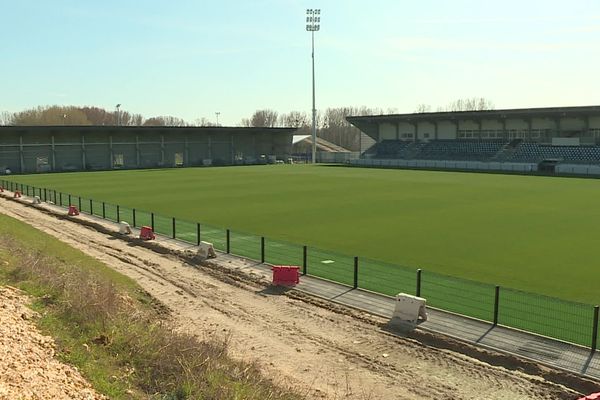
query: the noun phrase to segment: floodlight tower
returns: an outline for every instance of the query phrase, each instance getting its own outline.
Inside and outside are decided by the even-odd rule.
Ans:
[[[116,108],[116,114],[117,112],[116,119],[116,125],[119,126],[120,124],[120,109],[121,105],[120,103],[115,106]]]
[[[306,9],[306,30],[311,32],[312,54],[312,124],[312,163],[316,163],[316,117],[315,94],[315,77],[314,54],[314,33],[320,29],[320,9]]]

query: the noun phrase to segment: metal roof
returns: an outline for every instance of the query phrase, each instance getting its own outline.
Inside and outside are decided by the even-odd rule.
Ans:
[[[345,118],[350,122],[401,121],[411,122],[420,121],[443,120],[472,119],[492,118],[529,117],[558,117],[581,116],[591,115],[600,116],[600,106],[578,106],[574,107],[558,107],[536,108],[506,109],[474,111],[451,111],[398,114],[390,114],[359,116],[350,116]]]
[[[122,132],[134,132],[140,134],[153,132],[172,133],[239,133],[266,133],[289,134],[296,131],[298,128],[284,127],[279,128],[261,127],[208,127],[186,126],[181,127],[171,126],[126,126],[104,125],[8,125],[4,126],[0,126],[0,134],[7,131],[24,133],[31,132],[71,132],[111,132],[115,133]]]

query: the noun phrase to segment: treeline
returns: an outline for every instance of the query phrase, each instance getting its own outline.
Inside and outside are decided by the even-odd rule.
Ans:
[[[97,107],[58,106],[53,106],[39,107],[12,113],[4,112],[0,114],[0,125],[112,125],[135,126],[186,126],[190,125],[183,119],[171,116],[158,116],[146,118],[140,114],[131,113],[127,111],[118,110],[112,111]],[[197,122],[208,123],[208,121],[203,120]]]
[[[30,109],[14,113],[0,112],[0,125],[110,125],[133,126],[197,126],[206,127],[217,125],[204,117],[191,122],[177,117],[169,116],[157,116],[146,118],[142,115],[119,110],[110,111],[97,107],[55,106],[57,105]],[[346,121],[346,116],[354,116],[388,114],[398,113],[396,109],[390,108],[386,109],[378,108],[346,106],[342,107],[329,108],[317,112],[316,119],[317,136],[352,151],[360,151],[360,131]],[[247,127],[292,127],[298,129],[298,134],[311,134],[312,128],[312,114],[301,111],[292,111],[281,114],[271,109],[256,110],[249,118],[243,118],[237,125]],[[435,111],[457,111],[488,110],[494,108],[493,102],[485,98],[472,98],[458,99],[444,106],[438,106]],[[431,112],[433,107],[427,104],[419,104],[414,112],[418,113]]]
[[[345,120],[347,116],[373,115],[398,112],[394,109],[385,109],[364,107],[355,107],[349,106],[347,107],[328,108],[323,111],[318,111],[316,117],[316,122],[317,136],[328,141],[352,151],[358,151],[360,148],[360,131]],[[250,127],[291,127],[298,128],[297,135],[310,135],[312,131],[312,114],[300,111],[293,111],[281,114],[271,109],[256,110],[251,117],[242,119],[241,126]]]

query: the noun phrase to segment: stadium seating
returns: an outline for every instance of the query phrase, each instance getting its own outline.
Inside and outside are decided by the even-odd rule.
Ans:
[[[464,140],[434,140],[427,143],[421,148],[418,157],[419,159],[446,160],[483,161],[489,160],[498,153],[503,146],[508,143],[503,140],[479,140],[468,139]]]
[[[465,161],[487,161],[533,163],[538,163],[543,160],[551,159],[574,164],[600,164],[600,146],[555,146],[523,141],[519,139],[512,140],[496,139],[483,140],[475,139],[461,139],[455,140],[441,139],[424,142],[420,142],[396,140],[384,140],[371,148],[368,153],[374,158],[381,159],[430,160]]]
[[[515,152],[510,156],[506,158],[506,161],[521,162],[539,162],[545,159],[553,159],[565,162],[580,164],[600,164],[600,146],[559,146],[543,145],[531,142],[523,142],[517,147]]]
[[[416,159],[439,160],[467,160],[480,161],[489,160],[505,146],[508,142],[501,140],[475,140],[471,139],[463,140],[444,140],[434,140],[426,142],[419,142],[396,140],[384,140],[374,146],[374,158],[387,159]]]

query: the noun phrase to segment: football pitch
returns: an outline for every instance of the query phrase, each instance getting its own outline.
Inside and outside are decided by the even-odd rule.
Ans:
[[[596,263],[597,245],[596,233],[600,212],[592,203],[600,194],[600,181],[587,179],[424,171],[372,169],[322,165],[273,165],[234,167],[171,169],[50,174],[11,177],[12,181],[27,185],[49,189],[48,200],[58,191],[56,201],[63,205],[80,204],[83,211],[115,220],[124,220],[137,226],[154,224],[156,231],[169,236],[173,234],[173,216],[176,220],[175,237],[193,243],[197,240],[197,223],[201,223],[201,239],[214,243],[217,249],[226,250],[226,229],[230,230],[230,252],[258,261],[261,256],[261,236],[265,237],[265,261],[272,264],[303,265],[303,246],[307,245],[306,262],[308,274],[350,285],[355,283],[354,255],[359,257],[357,287],[390,295],[401,292],[416,294],[417,268],[422,269],[420,293],[431,306],[493,322],[496,314],[499,324],[526,330],[588,346],[592,345],[593,305],[598,303],[597,286],[600,276]]]
[[[47,188],[180,219],[262,236],[279,241],[328,250],[349,256],[358,256],[473,280],[591,304],[598,303],[597,286],[600,276],[598,265],[598,224],[600,220],[600,209],[592,204],[600,197],[600,181],[584,179],[422,171],[370,169],[320,165],[278,165],[211,168],[197,168],[50,174],[12,177],[17,182]],[[233,253],[235,249],[235,233],[232,239]]]

